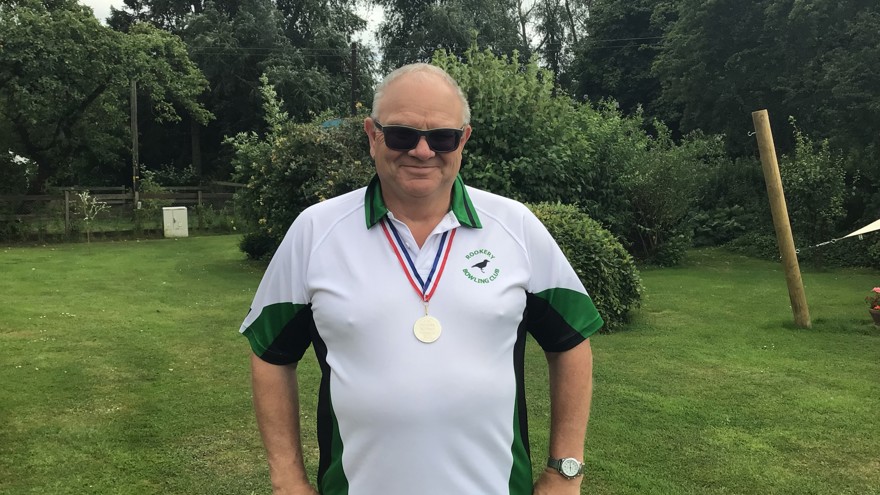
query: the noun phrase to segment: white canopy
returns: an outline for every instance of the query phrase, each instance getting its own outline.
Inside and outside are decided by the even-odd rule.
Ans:
[[[859,235],[874,231],[880,230],[880,218],[872,223],[845,236],[843,238]]]

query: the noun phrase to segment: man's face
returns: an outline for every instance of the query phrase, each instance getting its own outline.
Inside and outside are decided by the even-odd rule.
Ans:
[[[381,181],[384,199],[389,206],[400,204],[432,204],[431,201],[448,201],[452,185],[460,169],[463,147],[471,132],[470,126],[466,126],[458,148],[451,152],[439,153],[430,149],[424,136],[420,137],[417,147],[408,151],[397,151],[386,147],[384,134],[377,129],[373,120],[367,117],[363,125],[369,138],[371,155],[375,161],[377,173]],[[436,75],[423,73],[411,73],[400,76],[386,87],[380,106],[377,120],[382,126],[403,125],[419,129],[462,128],[462,105],[454,89]]]

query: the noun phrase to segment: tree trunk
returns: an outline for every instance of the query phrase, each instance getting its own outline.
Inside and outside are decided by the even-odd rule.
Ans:
[[[577,46],[578,42],[577,33],[573,14],[570,5],[570,0],[565,0],[564,4],[570,27],[573,44]]]

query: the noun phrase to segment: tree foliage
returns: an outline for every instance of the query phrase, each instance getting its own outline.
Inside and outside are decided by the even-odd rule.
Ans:
[[[844,215],[843,203],[848,193],[845,181],[845,173],[841,157],[832,151],[827,140],[816,143],[803,133],[792,119],[793,133],[795,144],[794,152],[780,159],[780,170],[792,229],[794,234],[802,245],[813,245],[833,238]]]
[[[845,220],[838,228],[848,229],[862,221],[875,220],[880,213],[880,137],[875,130],[880,127],[880,102],[876,88],[880,86],[880,3],[862,0],[767,0],[753,2],[681,0],[677,19],[667,30],[661,52],[653,66],[662,86],[659,104],[667,118],[678,123],[682,130],[698,129],[726,134],[729,150],[736,156],[754,155],[755,142],[748,132],[752,127],[750,112],[764,108],[770,111],[776,145],[781,154],[797,154],[805,148],[798,136],[808,135],[821,142],[827,139],[827,149],[816,154],[840,155],[846,175],[846,187],[855,189],[855,194],[844,196]],[[789,132],[785,124],[787,116],[795,117],[802,134]],[[837,171],[836,159],[828,162]]]
[[[490,52],[471,49],[462,60],[450,54],[438,54],[434,60],[459,82],[471,105],[473,133],[465,149],[465,160],[462,173],[469,184],[527,202],[559,202],[577,205],[616,235],[639,257],[666,264],[677,264],[689,243],[686,225],[688,213],[698,202],[705,189],[711,171],[723,157],[722,141],[716,136],[690,135],[680,144],[675,142],[667,128],[657,121],[653,124],[654,136],[644,132],[642,115],[625,116],[611,103],[596,107],[589,103],[574,102],[565,95],[555,95],[552,72],[538,67],[535,61],[523,65],[513,57],[497,57]]]
[[[486,48],[497,54],[509,54],[516,50],[522,53],[529,52],[528,42],[521,37],[519,28],[517,2],[512,0],[374,0],[385,9],[385,19],[380,26],[378,34],[383,53],[383,66],[388,71],[408,63],[430,61],[435,51],[443,50],[461,56],[474,43]]]
[[[201,134],[201,141],[205,146],[206,175],[225,177],[232,172],[228,150],[220,147],[225,137],[261,129],[263,118],[261,113],[260,76],[266,74],[285,102],[285,110],[295,120],[305,123],[321,112],[331,110],[339,115],[348,114],[354,79],[358,92],[358,98],[362,103],[371,92],[374,62],[371,52],[362,45],[357,46],[358,56],[355,65],[351,64],[351,40],[354,33],[365,26],[365,21],[354,13],[355,0],[230,0],[217,2],[154,0],[139,1],[127,0],[124,11],[115,11],[110,23],[123,31],[131,20],[140,20],[161,25],[180,34],[187,44],[193,59],[208,79],[211,90],[203,99],[204,103],[217,117]],[[145,139],[154,142],[185,142],[190,128],[150,128]],[[154,169],[173,161],[179,169],[190,165],[189,151],[175,155],[159,155],[151,158]]]
[[[880,5],[862,0],[765,0],[757,2],[682,0],[677,19],[669,29],[655,67],[663,88],[660,100],[672,110],[671,117],[679,119],[683,130],[699,129],[727,134],[737,151],[753,145],[744,131],[751,127],[750,112],[765,107],[778,117],[794,115],[804,128],[819,136],[865,146],[876,137],[867,138],[863,129],[880,126],[880,108],[874,91],[880,78],[880,68],[870,62],[880,56],[880,39],[877,35]],[[779,143],[786,150],[794,143],[789,138]],[[784,130],[784,119],[778,118],[777,130]],[[783,138],[788,132],[775,132]]]
[[[31,183],[31,190],[41,189],[49,179],[69,182],[98,166],[102,171],[89,176],[109,175],[124,168],[124,161],[119,157],[125,150],[128,134],[129,87],[131,79],[137,79],[142,89],[150,94],[153,113],[158,120],[175,121],[184,112],[205,123],[211,116],[197,101],[198,95],[205,89],[206,81],[187,56],[185,47],[177,37],[146,25],[138,25],[125,35],[100,25],[88,9],[71,0],[44,2],[36,0],[22,0],[0,4],[0,30],[4,35],[0,51],[0,127],[9,131],[5,145],[14,152],[34,161],[37,175]]]
[[[465,164],[462,172],[470,184],[525,201],[537,202],[546,201],[579,202],[587,188],[588,174],[582,174],[580,158],[589,154],[589,143],[579,137],[579,130],[573,119],[577,116],[576,107],[566,98],[553,97],[554,85],[552,72],[539,68],[534,61],[524,64],[515,57],[496,56],[488,50],[482,52],[474,48],[467,51],[463,60],[452,54],[438,54],[433,61],[459,82],[471,105],[471,121],[474,131],[465,149]]]
[[[586,24],[592,10],[591,1],[575,0],[537,0],[534,5],[535,30],[538,35],[535,50],[554,75],[556,82],[565,87],[570,85],[574,49],[586,33]]]
[[[570,87],[574,95],[589,98],[596,101],[610,97],[617,101],[624,112],[631,113],[641,106],[648,115],[655,116],[655,101],[660,97],[660,82],[652,71],[652,66],[661,46],[664,33],[677,15],[676,0],[594,0],[586,24],[587,36],[582,36],[574,47],[575,55],[572,63]]]

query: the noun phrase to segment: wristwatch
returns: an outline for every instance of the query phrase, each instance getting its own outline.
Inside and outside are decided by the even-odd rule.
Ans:
[[[573,458],[567,458],[555,459],[551,457],[547,462],[547,466],[556,470],[564,477],[568,479],[572,479],[583,474],[584,464]]]

